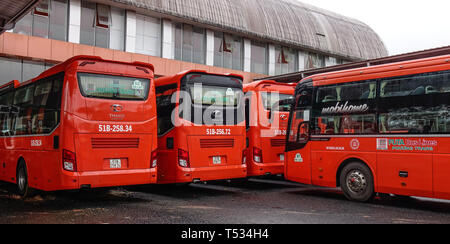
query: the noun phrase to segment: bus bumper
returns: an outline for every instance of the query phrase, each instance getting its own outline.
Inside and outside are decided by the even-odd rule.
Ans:
[[[247,168],[245,164],[239,164],[241,165],[219,166],[210,167],[194,168],[184,168],[178,167],[175,174],[175,177],[167,180],[158,179],[159,184],[185,183],[206,181],[221,180],[243,178],[247,178]]]
[[[83,172],[79,172],[78,175],[79,188],[96,188],[107,187],[124,186],[135,185],[152,184],[156,183],[157,174],[157,170],[153,168],[154,169],[145,169],[125,170],[103,171]]]
[[[259,163],[251,162],[252,165],[249,165],[248,170],[248,176],[253,176],[272,175],[284,174],[284,163]]]

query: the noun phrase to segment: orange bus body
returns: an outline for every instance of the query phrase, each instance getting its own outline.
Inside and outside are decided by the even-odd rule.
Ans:
[[[248,176],[275,175],[284,174],[284,157],[285,141],[287,125],[289,115],[289,111],[281,111],[281,109],[268,107],[264,104],[268,98],[263,98],[276,93],[280,94],[278,99],[282,100],[282,96],[289,97],[293,96],[295,88],[295,84],[289,84],[279,83],[269,80],[263,80],[244,85],[244,91],[246,95],[246,110],[247,130],[248,145],[247,156],[247,166]]]
[[[77,56],[51,68],[32,80],[19,85],[17,81],[0,87],[0,98],[9,92],[19,94],[24,89],[31,89],[33,105],[26,107],[22,105],[21,111],[26,111],[25,115],[0,114],[0,125],[2,129],[0,136],[0,180],[13,183],[17,182],[18,163],[22,161],[26,164],[29,187],[46,191],[78,189],[156,183],[156,167],[151,167],[152,151],[156,160],[157,136],[157,129],[153,66],[145,63],[126,63],[103,60],[99,57],[85,56]],[[111,85],[124,86],[123,81],[133,82],[135,94],[142,94],[148,89],[146,98],[138,100],[99,97],[82,95],[80,74],[93,77],[84,79],[88,88],[82,92],[98,91],[100,95],[109,88],[96,88],[95,78],[102,79],[99,86],[115,79]],[[42,105],[46,101],[51,101],[59,105],[53,109],[61,112],[54,113],[55,119],[54,128],[45,132],[46,120],[51,120],[46,110],[52,111]],[[60,83],[60,97],[52,100],[52,94],[42,97],[38,94],[45,94],[45,85],[48,80],[51,92],[56,91],[57,83]],[[18,94],[17,100],[21,99]]]
[[[450,198],[450,55],[436,57],[316,75],[303,79],[296,88],[294,110],[290,113],[289,126],[291,132],[287,137],[285,175],[286,179],[297,182],[327,187],[341,187],[350,200],[367,201],[370,194],[381,193],[446,199]],[[373,192],[369,192],[366,197],[361,197],[364,184],[373,185]],[[358,171],[359,167],[368,169]]]
[[[190,77],[202,78],[204,83],[200,82],[203,86],[207,86],[210,76],[222,79],[230,79],[235,85],[233,89],[242,93],[242,76],[231,74],[223,75],[210,73],[200,70],[190,70],[168,77],[156,78],[156,89],[158,112],[158,175],[157,180],[158,184],[184,183],[241,178],[245,178],[247,174],[245,164],[243,160],[245,145],[245,122],[243,118],[235,124],[229,125],[207,125],[195,122],[191,119],[184,118],[187,112],[180,112],[181,103],[191,98],[180,98],[180,94],[187,89]],[[218,156],[221,162],[213,162]],[[172,122],[172,118],[178,124],[176,127]],[[241,112],[242,108],[237,108],[236,113]],[[224,83],[222,88],[229,88]],[[214,84],[215,88],[221,84]]]

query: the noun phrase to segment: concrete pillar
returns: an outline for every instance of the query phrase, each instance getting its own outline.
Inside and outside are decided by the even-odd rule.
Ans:
[[[214,66],[214,43],[215,39],[214,36],[214,32],[211,30],[206,30],[206,65],[213,66]]]
[[[173,25],[172,21],[165,19],[163,19],[162,24],[162,58],[170,59],[174,59],[174,42],[173,29]]]
[[[248,39],[244,39],[244,71],[247,72],[251,72],[251,40]]]
[[[136,18],[136,13],[132,11],[128,10],[126,12],[126,27],[125,46],[125,51],[135,53],[136,49],[136,23],[137,25]]]
[[[80,42],[80,35],[81,15],[81,0],[70,0],[69,5],[69,22],[68,37],[68,41],[70,42],[79,44]]]

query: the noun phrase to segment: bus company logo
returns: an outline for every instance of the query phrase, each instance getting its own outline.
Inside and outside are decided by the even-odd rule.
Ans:
[[[360,145],[360,143],[358,139],[353,139],[350,141],[350,145],[351,149],[355,150],[359,149]]]
[[[300,153],[298,153],[295,155],[294,162],[298,163],[302,163],[303,161],[303,159]]]
[[[111,105],[111,110],[114,112],[121,112],[123,111],[123,107],[122,105],[114,104],[115,105]]]
[[[388,148],[388,139],[384,138],[377,138],[377,150],[388,150],[389,146]]]
[[[349,105],[349,103],[348,101],[343,104],[339,102],[337,102],[335,106],[333,106],[327,107],[322,109],[322,114],[326,114],[339,113],[343,114],[350,113],[361,113],[365,112],[369,110],[369,106],[367,104],[357,105]]]
[[[283,121],[286,121],[288,117],[286,116],[288,115],[283,114],[279,116],[281,117],[279,118]]]

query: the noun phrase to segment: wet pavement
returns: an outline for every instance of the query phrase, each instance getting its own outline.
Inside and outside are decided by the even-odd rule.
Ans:
[[[370,203],[358,203],[347,201],[338,189],[325,189],[288,182],[273,177],[271,178],[215,182],[211,182],[207,184],[134,186],[130,187],[82,191],[41,193],[32,199],[23,200],[11,193],[13,186],[5,183],[0,183],[0,224],[17,223],[47,224],[70,223],[96,223],[100,224],[115,223],[208,224],[229,224],[322,223],[400,223],[414,224],[429,223],[450,223],[450,201],[416,198],[399,198],[395,197],[376,199]]]

